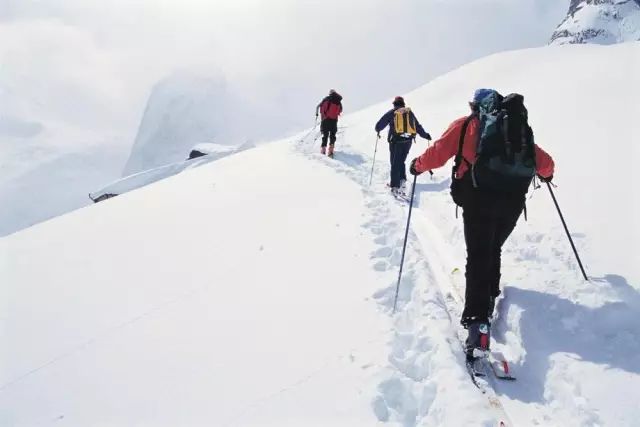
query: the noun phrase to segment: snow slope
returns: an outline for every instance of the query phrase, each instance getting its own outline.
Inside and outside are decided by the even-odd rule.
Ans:
[[[624,188],[633,181],[632,168],[620,168],[619,155],[635,158],[639,154],[633,142],[640,89],[632,71],[640,69],[640,43],[610,47],[578,46],[520,51],[496,55],[464,66],[404,96],[429,132],[437,136],[450,121],[466,113],[466,101],[476,86],[496,86],[504,92],[515,90],[524,93],[538,142],[553,154],[558,165],[556,192],[592,281],[583,282],[549,197],[539,189],[528,203],[529,222],[522,221],[504,249],[504,298],[500,301],[492,346],[510,356],[517,382],[495,385],[497,400],[488,401],[468,380],[457,338],[464,256],[461,228],[448,195],[448,167],[419,179],[397,315],[391,314],[407,209],[386,193],[387,170],[384,143],[379,147],[373,185],[368,186],[374,140],[373,123],[390,106],[388,101],[344,118],[335,161],[319,156],[315,132],[252,149],[39,225],[0,240],[0,280],[1,304],[0,425],[218,425],[225,426],[486,425],[634,425],[640,414],[640,330],[635,319],[640,306],[640,262],[634,243],[638,237],[638,193]]]
[[[640,0],[572,0],[566,17],[556,29],[552,35],[550,44],[555,45],[583,43],[611,44],[630,41],[640,41]]]

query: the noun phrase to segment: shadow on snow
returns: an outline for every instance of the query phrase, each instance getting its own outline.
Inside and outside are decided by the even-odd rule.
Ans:
[[[501,301],[499,309],[505,314],[511,307],[523,310],[520,320],[521,339],[526,353],[524,363],[519,368],[523,380],[512,384],[505,384],[500,390],[509,397],[525,402],[544,402],[545,381],[550,367],[550,357],[556,353],[564,353],[575,354],[582,361],[594,363],[610,369],[618,369],[631,373],[640,374],[640,324],[637,320],[640,309],[640,293],[621,276],[610,273],[602,278],[592,279],[592,283],[611,287],[619,300],[594,308],[588,307],[554,295],[510,286],[505,288],[505,298]],[[498,322],[494,338],[499,342],[504,342],[503,328]]]

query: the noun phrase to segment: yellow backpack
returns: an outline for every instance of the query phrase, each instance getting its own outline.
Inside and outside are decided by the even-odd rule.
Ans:
[[[410,108],[405,107],[397,109],[394,113],[394,134],[408,138],[413,138],[417,135],[415,119],[411,113]]]

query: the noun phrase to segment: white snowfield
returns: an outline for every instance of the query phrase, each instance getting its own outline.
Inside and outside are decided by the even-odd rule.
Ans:
[[[510,359],[517,382],[492,382],[496,394],[490,399],[474,388],[465,369],[457,325],[463,298],[464,240],[448,194],[450,166],[419,177],[397,313],[391,314],[408,207],[387,194],[388,154],[385,140],[380,140],[372,186],[368,185],[375,138],[373,124],[390,106],[390,100],[344,118],[334,160],[320,156],[314,132],[240,153],[0,239],[0,426],[552,426],[637,425],[640,414],[640,260],[637,248],[639,192],[635,190],[634,159],[638,159],[640,44],[552,47],[499,54],[464,66],[404,96],[429,133],[437,137],[451,121],[467,113],[466,103],[477,86],[524,93],[537,142],[554,156],[557,166],[555,191],[591,280],[584,282],[546,188],[536,190],[528,202],[529,221],[522,220],[503,250],[502,298],[493,327],[492,347]],[[417,156],[427,145],[419,139],[409,158]]]

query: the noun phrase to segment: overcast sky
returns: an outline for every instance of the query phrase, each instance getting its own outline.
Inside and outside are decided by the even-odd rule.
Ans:
[[[120,143],[131,144],[153,83],[179,69],[199,68],[223,74],[231,86],[257,104],[270,105],[292,115],[291,128],[313,121],[315,103],[332,87],[344,94],[346,111],[353,110],[410,90],[451,69],[471,60],[502,50],[544,45],[566,11],[569,0],[158,0],[0,0],[0,114],[43,120],[59,120],[74,126],[121,130],[125,137]]]

